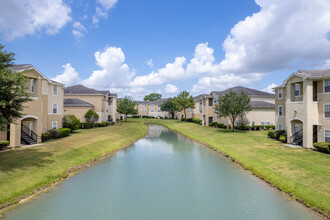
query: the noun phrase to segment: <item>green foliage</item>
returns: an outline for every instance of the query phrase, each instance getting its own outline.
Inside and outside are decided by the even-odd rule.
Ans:
[[[249,96],[244,93],[238,94],[234,92],[230,91],[229,92],[225,94],[225,95],[218,98],[218,103],[215,107],[215,109],[219,117],[228,117],[231,121],[232,126],[233,124],[232,130],[234,133],[234,123],[238,117],[240,117],[244,118],[244,117],[251,109],[250,100]]]
[[[156,101],[162,98],[162,95],[158,93],[150,93],[150,94],[145,96],[144,99],[144,101]]]
[[[80,128],[83,129],[88,129],[92,128],[92,123],[90,122],[84,122],[80,123]]]
[[[217,127],[220,128],[224,128],[225,125],[222,123],[217,123]]]
[[[8,145],[9,147],[9,141],[0,141],[0,150],[2,150],[6,148]]]
[[[264,127],[268,130],[271,130],[269,129],[275,130],[275,125],[267,125]]]
[[[94,126],[99,127],[105,127],[109,126],[109,122],[101,122],[103,123],[98,123]]]
[[[193,118],[192,121],[194,123],[199,124],[203,121],[201,119],[197,118]]]
[[[286,131],[284,130],[276,130],[275,133],[274,138],[276,139],[278,139],[282,136],[280,135],[285,135],[286,133]]]
[[[71,131],[71,129],[69,128],[61,128],[56,130],[59,130],[60,134],[60,137],[66,137],[70,135]]]
[[[52,129],[48,131],[51,135],[51,138],[54,139],[61,137],[60,136],[60,131],[57,129]]]
[[[182,110],[180,106],[178,105],[177,98],[169,98],[167,99],[162,103],[160,107],[161,107],[161,111],[165,111],[169,112],[171,118],[173,119],[175,115],[175,114],[177,111],[181,111]]]
[[[313,144],[314,148],[316,148],[318,151],[326,153],[330,153],[330,143],[326,142],[318,142]]]
[[[119,101],[117,108],[117,112],[121,114],[125,114],[125,121],[127,121],[127,115],[136,115],[137,113],[137,109],[135,109],[136,104],[132,97],[126,96],[124,98]]]
[[[15,54],[8,52],[4,50],[4,46],[0,44],[0,131],[5,131],[8,125],[13,122],[18,118],[22,118],[22,112],[24,109],[23,104],[29,101],[28,95],[26,90],[27,78],[22,72],[13,72],[10,68],[13,64]]]
[[[269,131],[268,132],[268,137],[271,138],[275,138],[275,131],[271,130]]]
[[[217,127],[217,122],[213,122],[209,123],[209,126],[213,127]]]
[[[93,124],[97,122],[99,118],[99,115],[95,112],[93,110],[89,110],[85,113],[84,117],[86,122],[91,122]]]
[[[195,106],[195,103],[192,95],[188,94],[190,93],[186,91],[183,91],[179,93],[179,94],[175,99],[175,101],[179,107],[179,109],[183,110],[184,112],[184,117],[186,120],[186,111],[188,108],[192,108],[192,110]]]
[[[281,141],[286,143],[287,141],[287,135],[286,134],[282,134],[279,139],[280,141],[281,139]]]
[[[75,117],[77,116],[73,115],[67,115],[63,117],[63,127],[66,128],[70,128],[71,130],[72,133],[74,130],[78,130],[80,127],[80,120]]]
[[[51,138],[53,136],[49,133],[42,133],[42,142],[45,142]]]

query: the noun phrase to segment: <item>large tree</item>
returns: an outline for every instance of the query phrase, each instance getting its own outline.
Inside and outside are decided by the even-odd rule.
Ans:
[[[162,98],[162,95],[158,93],[150,93],[150,94],[145,96],[144,99],[144,101],[156,101]]]
[[[182,110],[180,106],[178,104],[176,98],[169,98],[165,100],[161,105],[161,107],[160,105],[162,111],[166,111],[169,112],[171,118],[173,119],[175,115],[175,114],[177,111],[181,111]]]
[[[4,51],[4,46],[0,44],[0,131],[3,131],[7,129],[8,125],[12,123],[17,119],[22,117],[24,108],[23,104],[29,101],[28,95],[26,89],[27,83],[27,79],[22,72],[14,72],[9,68],[13,66],[15,53]]]
[[[124,98],[119,101],[117,108],[117,112],[121,114],[125,114],[125,121],[127,121],[127,115],[136,115],[137,113],[137,109],[135,108],[136,104],[134,100],[129,96],[125,96]]]
[[[233,133],[236,119],[239,117],[244,118],[247,113],[251,110],[250,99],[248,95],[242,92],[241,94],[236,93],[232,91],[227,92],[225,95],[218,98],[218,103],[215,107],[215,109],[219,117],[227,117],[231,120],[232,128]]]
[[[195,106],[195,103],[193,98],[192,95],[188,94],[190,93],[186,91],[181,91],[177,97],[176,96],[176,101],[180,107],[184,112],[184,116],[186,120],[186,111],[188,108],[192,108],[192,110]]]

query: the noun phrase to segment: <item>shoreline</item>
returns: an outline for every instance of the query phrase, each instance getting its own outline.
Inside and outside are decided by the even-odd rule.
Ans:
[[[200,144],[205,147],[226,158],[242,169],[246,172],[256,177],[264,182],[271,187],[276,189],[280,192],[288,196],[299,203],[303,205],[307,208],[311,210],[321,217],[325,219],[330,219],[330,215],[314,207],[307,204],[302,200],[293,196],[291,192],[285,191],[283,190],[278,186],[265,179],[265,178],[255,173],[250,169],[246,167],[240,162],[235,159],[228,154],[226,154],[223,152],[210,145],[203,142],[197,140],[185,135],[179,131],[172,129],[166,125],[160,122],[155,122],[153,123],[145,123],[148,124],[156,124],[161,125],[167,128],[171,131],[175,133],[179,134],[190,140]]]

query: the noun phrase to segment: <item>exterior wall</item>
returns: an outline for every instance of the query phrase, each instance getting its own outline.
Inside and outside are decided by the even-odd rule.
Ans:
[[[286,122],[285,118],[286,112],[286,104],[287,90],[284,86],[284,88],[280,88],[282,89],[282,98],[280,99],[278,98],[279,90],[279,89],[275,89],[275,124],[277,130],[280,124],[282,124],[283,129],[286,129]],[[282,116],[279,116],[278,107],[281,106],[282,106]]]
[[[81,122],[85,122],[85,120],[84,116],[88,110],[93,110],[93,107],[81,106],[77,107],[69,106],[71,107],[66,106],[64,111],[64,115],[75,115],[80,121]]]
[[[117,96],[110,96],[109,99],[108,111],[108,115],[110,115],[112,120],[112,122],[116,122],[118,117],[117,110]]]
[[[155,104],[137,103],[136,106],[136,108],[138,112],[137,114],[142,117],[143,116],[149,116],[156,117],[169,118],[169,116],[168,112],[165,112],[161,111],[161,107],[159,106],[162,104]]]
[[[6,141],[7,139],[7,132],[0,132],[0,141]]]
[[[246,117],[249,122],[250,127],[254,121],[255,123],[255,125],[262,125],[262,123],[267,122],[269,122],[271,126],[275,124],[275,114],[274,109],[258,108],[253,108],[246,116]]]

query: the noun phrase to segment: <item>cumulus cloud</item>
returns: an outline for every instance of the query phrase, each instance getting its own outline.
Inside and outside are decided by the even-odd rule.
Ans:
[[[172,84],[167,84],[165,88],[165,93],[172,94],[177,93],[179,90],[180,89],[176,86]]]
[[[271,84],[265,88],[261,90],[269,93],[274,93],[274,92],[273,88],[279,86],[277,84],[273,83]]]
[[[114,6],[117,2],[117,0],[97,0],[97,2],[101,4],[105,10],[108,10]]]
[[[153,61],[154,60],[150,59],[145,63],[151,68],[154,66]]]
[[[43,30],[45,30],[47,34],[54,34],[58,33],[61,28],[65,26],[67,22],[71,21],[71,8],[67,5],[61,0],[21,0],[17,1],[9,0],[2,0],[0,10],[0,32],[3,36],[5,40],[9,41],[27,35],[27,34],[32,35]]]
[[[65,69],[62,72],[62,74],[55,76],[57,77],[52,78],[52,80],[65,84],[65,86],[70,86],[75,84],[79,84],[81,81],[81,80],[77,71],[72,67],[70,63],[68,63],[64,65],[61,67]]]
[[[73,27],[74,29],[73,28],[72,33],[77,39],[78,40],[82,37],[84,37],[84,34],[81,32],[87,32],[87,30],[84,25],[77,21],[73,23]]]
[[[108,14],[108,12],[117,2],[117,0],[97,0],[97,2],[102,6],[100,7],[96,7],[95,15],[92,16],[92,20],[93,24],[97,25],[99,21],[99,18],[107,18]]]
[[[73,27],[76,29],[80,31],[87,31],[84,25],[77,21],[73,23]]]

